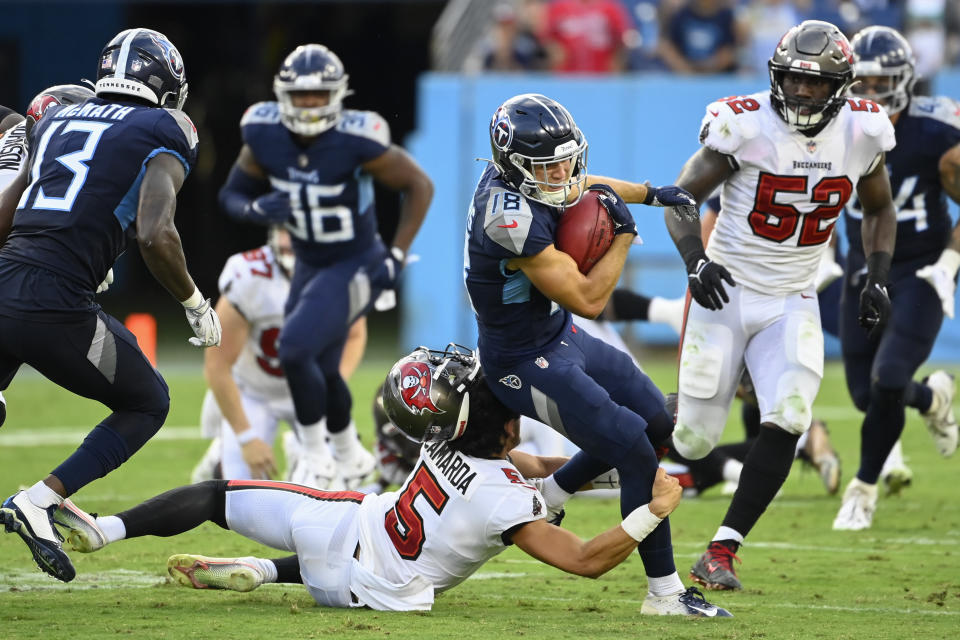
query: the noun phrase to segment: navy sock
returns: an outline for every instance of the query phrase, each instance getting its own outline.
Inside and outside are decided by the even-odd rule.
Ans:
[[[210,480],[173,489],[150,499],[128,510],[115,514],[124,522],[127,538],[149,535],[167,537],[188,531],[207,521],[213,522],[222,528],[227,529],[225,514],[225,494],[228,481],[222,480]]]
[[[722,524],[733,529],[746,536],[759,519],[784,483],[792,465],[799,436],[773,427],[761,427],[759,436],[744,460],[738,487]]]
[[[561,489],[569,493],[574,493],[581,487],[588,483],[601,474],[609,471],[613,466],[580,450],[568,461],[553,474],[555,480]]]
[[[921,413],[925,413],[929,410],[933,400],[933,392],[931,388],[923,384],[912,381],[906,387],[904,398],[905,405],[918,409]]]
[[[91,482],[104,476],[118,467],[129,458],[131,452],[124,438],[114,430],[100,423],[86,437],[78,449],[55,469],[51,473],[59,479],[67,490],[67,494],[71,495]]]
[[[862,481],[869,484],[877,484],[884,463],[891,449],[902,433],[905,421],[904,389],[884,389],[874,386],[870,389],[870,401],[861,428],[861,444],[860,467],[856,476]]]
[[[279,583],[302,584],[303,580],[300,571],[298,556],[294,555],[283,558],[270,560],[276,567],[278,576],[276,582]]]

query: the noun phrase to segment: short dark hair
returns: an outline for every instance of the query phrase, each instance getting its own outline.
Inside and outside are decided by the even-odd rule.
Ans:
[[[478,458],[495,458],[503,449],[506,432],[504,428],[506,423],[519,418],[520,414],[506,407],[490,389],[483,374],[472,384],[469,390],[470,403],[467,428],[462,436],[447,443],[450,449]]]

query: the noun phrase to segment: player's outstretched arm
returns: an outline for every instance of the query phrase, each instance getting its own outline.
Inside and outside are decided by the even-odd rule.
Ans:
[[[858,180],[857,191],[862,207],[863,217],[861,231],[862,241],[867,268],[866,282],[860,297],[859,323],[874,337],[881,332],[890,314],[891,305],[886,289],[886,285],[895,245],[897,227],[896,210],[892,200],[891,189],[885,163],[885,155],[880,153],[872,170]]]
[[[232,373],[233,367],[242,352],[250,333],[250,324],[225,296],[221,296],[215,308],[222,325],[222,339],[219,348],[206,350],[204,356],[204,376],[224,417],[236,435],[241,447],[244,460],[250,468],[253,478],[268,478],[276,475],[276,465],[271,445],[255,437],[242,405],[240,392]]]
[[[935,263],[927,265],[916,272],[917,276],[930,284],[940,297],[944,314],[952,319],[955,314],[955,300],[956,278],[960,265],[960,220],[953,228],[948,244]],[[939,172],[942,189],[954,202],[960,204],[960,144],[947,150],[941,157],[939,163]]]
[[[187,270],[179,235],[174,224],[177,194],[185,178],[185,170],[180,161],[170,153],[161,153],[148,162],[140,191],[137,218],[137,238],[142,257],[152,274],[185,308],[188,321],[196,336],[189,341],[196,346],[214,346],[220,343],[220,323],[209,301],[203,297]]]
[[[516,450],[509,452],[510,459],[519,472],[526,478],[545,478],[553,473],[570,459],[565,456],[539,456]]]
[[[425,217],[434,193],[433,183],[416,161],[403,148],[392,144],[387,151],[362,165],[363,169],[379,183],[403,194],[398,223],[392,246],[399,248],[406,255]]]
[[[626,517],[622,523],[587,541],[582,540],[573,533],[540,520],[526,524],[513,534],[512,541],[528,554],[547,564],[576,575],[593,578],[599,577],[628,557],[636,548],[638,543],[657,527],[679,504],[682,490],[677,479],[669,475],[661,468],[657,471],[651,502],[638,508]]]

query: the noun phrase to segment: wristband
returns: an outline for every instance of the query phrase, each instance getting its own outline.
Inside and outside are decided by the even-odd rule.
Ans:
[[[686,267],[688,273],[694,272],[696,266],[700,260],[707,260],[707,256],[702,242],[699,236],[695,235],[688,235],[679,239],[676,243],[677,248]]]
[[[199,306],[204,302],[204,298],[199,290],[195,285],[195,289],[192,295],[187,299],[182,301],[181,303],[185,308],[190,309],[194,309]]]
[[[620,525],[629,536],[638,542],[643,540],[661,523],[663,519],[656,516],[650,511],[648,503],[635,509],[624,519]]]
[[[248,429],[237,435],[237,441],[242,447],[258,437],[256,433],[252,429],[248,428]]]
[[[937,261],[937,264],[946,270],[951,277],[955,277],[959,269],[960,271],[960,252],[950,248],[945,248]]]
[[[885,286],[888,280],[892,257],[890,253],[883,251],[875,251],[866,257],[867,277],[868,283],[876,283]]]
[[[657,188],[652,186],[646,186],[646,193],[644,198],[642,204],[646,205],[650,205],[654,200],[656,198]]]
[[[395,260],[402,266],[405,264],[406,254],[404,250],[396,246],[392,246],[390,251]]]

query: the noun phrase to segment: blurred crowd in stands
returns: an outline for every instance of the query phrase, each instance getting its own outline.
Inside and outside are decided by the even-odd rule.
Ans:
[[[467,66],[474,70],[507,71],[553,71],[565,73],[612,73],[626,71],[657,71],[690,74],[736,72],[766,72],[766,64],[781,36],[792,26],[806,19],[822,19],[838,25],[849,37],[867,25],[887,25],[902,31],[910,41],[917,59],[918,76],[929,81],[940,69],[960,64],[960,0],[497,0],[493,7],[491,28]]]

